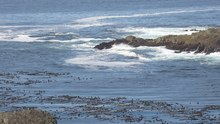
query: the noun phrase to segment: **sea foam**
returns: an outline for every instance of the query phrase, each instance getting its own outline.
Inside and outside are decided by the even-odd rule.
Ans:
[[[96,16],[84,18],[79,19],[74,21],[74,23],[72,23],[72,26],[78,29],[90,27],[102,26],[109,25],[114,25],[114,23],[103,22],[105,21],[103,20],[109,19],[126,18],[144,17],[160,16],[165,15],[179,14],[184,13],[189,13],[204,12],[215,11],[219,11],[220,9],[220,7],[218,6],[214,7],[210,7],[201,9],[201,8],[196,9],[192,8],[187,9],[182,9],[170,11],[160,12],[156,12],[140,13],[128,15],[114,15],[100,16]]]
[[[143,27],[128,27],[126,28],[122,28],[116,29],[116,32],[130,34],[134,36],[143,38],[154,39],[162,36],[169,35],[189,35],[193,33],[198,32],[198,31],[207,29],[209,27],[190,27],[174,28],[158,27],[153,28]],[[126,37],[125,35],[124,37]]]
[[[99,67],[103,67],[118,68],[122,68],[131,66],[139,64],[142,64],[139,62],[131,62],[115,61],[111,61],[99,60],[99,58],[103,58],[105,56],[95,55],[93,56],[78,56],[74,58],[65,60],[66,63],[70,64],[77,65],[85,67],[94,68]]]
[[[147,53],[150,54],[154,57],[150,57],[149,62],[158,61],[176,60],[188,60],[197,61],[201,64],[214,65],[220,65],[220,52],[217,52],[206,55],[205,53],[200,53],[196,54],[193,52],[187,52],[175,53],[174,50],[170,50],[165,48],[166,47],[147,47],[144,49],[151,49],[154,51],[152,52]]]

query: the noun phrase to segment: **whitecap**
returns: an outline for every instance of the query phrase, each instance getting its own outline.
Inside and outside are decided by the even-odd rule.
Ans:
[[[73,39],[69,41],[75,42],[78,41],[82,41],[86,42],[91,41],[110,41],[114,39],[111,38],[76,38],[78,39]]]
[[[89,51],[93,50],[94,46],[98,44],[92,41],[110,41],[114,39],[110,38],[79,38],[77,39],[73,39],[68,42],[77,42],[73,44],[70,46],[74,49],[72,50],[78,50]]]
[[[171,35],[189,35],[193,33],[197,32],[201,30],[205,30],[209,28],[207,27],[191,27],[179,28],[175,28],[159,27],[152,28],[142,27],[128,27],[126,28],[116,29],[116,32],[123,33],[128,33],[134,36],[143,38],[154,39],[162,36]]]
[[[99,56],[78,56],[74,58],[70,59],[67,59],[65,62],[69,64],[80,65],[84,67],[89,67],[93,68],[100,67],[121,68],[127,67],[140,64],[142,63],[138,62],[131,62],[115,61],[106,61],[98,59],[101,57],[103,58],[105,56],[101,56],[97,55]]]
[[[67,59],[65,62],[69,64],[78,65],[85,67],[94,68],[98,67],[102,67],[115,68],[115,67],[120,68],[129,67],[142,64],[144,63],[141,61],[140,60],[145,58],[138,54],[137,54],[131,50],[133,50],[136,49],[127,45],[122,44],[118,45],[114,45],[111,49],[99,50],[95,50],[90,47],[94,47],[94,43],[89,42],[82,44],[81,44],[75,44],[73,45],[74,49],[80,49],[84,51],[83,55],[76,56],[75,58]],[[120,59],[116,57],[119,57],[118,55],[121,55],[125,57],[121,58],[120,56]]]
[[[70,26],[69,27],[76,29],[80,29],[90,27],[98,27],[110,25],[114,25],[114,23],[110,23],[98,22],[84,22],[86,23],[80,22],[82,23],[73,24]]]
[[[187,13],[203,12],[214,11],[219,11],[220,9],[218,5],[217,7],[213,7],[202,9],[201,8],[197,9],[191,9],[185,10],[187,9],[181,10],[182,9],[178,10],[163,12],[157,12],[153,13],[139,14],[135,14],[131,16],[134,17],[138,17],[151,16],[166,15],[174,14]]]
[[[81,23],[90,22],[97,22],[101,20],[107,19],[122,18],[129,18],[138,17],[153,16],[163,15],[172,14],[187,13],[201,12],[212,11],[216,10],[220,10],[220,8],[218,7],[209,7],[211,8],[202,9],[198,9],[178,10],[170,11],[162,12],[146,13],[135,14],[129,15],[124,15],[108,16],[97,16],[84,18],[76,20],[75,22]]]
[[[189,8],[186,10],[185,8],[181,10],[177,10],[161,12],[142,13],[129,15],[114,15],[100,16],[96,16],[84,18],[73,21],[75,22],[71,25],[74,25],[72,26],[79,29],[82,28],[90,27],[101,26],[110,25],[114,25],[114,23],[111,23],[103,22],[103,20],[110,19],[122,18],[126,18],[143,17],[154,16],[169,15],[174,14],[187,13],[204,12],[214,11],[219,11],[220,9],[220,7],[218,6],[214,7],[211,7],[203,9],[200,8],[196,9]]]
[[[71,48],[74,50],[78,50],[87,51],[91,51],[93,48],[95,44],[91,42],[87,42],[85,43],[78,43],[80,44],[76,43],[71,45]]]
[[[37,41],[37,38],[29,37],[31,36],[23,34],[17,35],[13,36],[15,35],[4,34],[0,34],[0,41],[8,41],[23,42],[32,42]]]
[[[107,49],[103,51],[115,54],[122,55],[126,57],[135,58],[139,60],[147,61],[148,59],[143,55],[135,53],[133,50],[138,49],[140,48],[135,48],[125,44],[121,44],[117,45],[113,45],[111,49]]]
[[[29,35],[17,35],[14,39],[13,37],[13,41],[26,42],[33,42],[37,40],[37,38],[30,37]]]
[[[151,57],[149,60],[149,62],[158,61],[176,60],[190,60],[197,61],[201,64],[214,65],[220,65],[220,52],[217,52],[206,55],[205,53],[200,53],[196,54],[193,52],[187,52],[175,53],[174,50],[170,50],[165,48],[166,47],[147,47],[144,49],[152,49],[152,52],[147,53],[150,54],[154,57]]]

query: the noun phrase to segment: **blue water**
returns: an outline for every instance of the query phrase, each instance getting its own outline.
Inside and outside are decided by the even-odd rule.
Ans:
[[[34,0],[0,0],[0,71],[14,73],[18,71],[23,71],[32,72],[39,71],[62,72],[67,72],[76,77],[92,78],[92,80],[75,81],[71,79],[59,78],[57,83],[45,84],[37,84],[31,87],[38,89],[45,90],[45,96],[56,95],[70,95],[89,96],[112,97],[124,96],[130,98],[157,100],[169,102],[177,102],[185,104],[197,104],[198,102],[202,105],[220,104],[220,58],[220,53],[215,53],[208,55],[188,53],[177,54],[162,47],[153,48],[147,47],[134,48],[124,45],[115,46],[109,50],[99,51],[92,48],[97,44],[130,35],[146,38],[156,38],[160,36],[171,34],[191,34],[190,29],[204,30],[211,27],[220,27],[220,0],[214,0],[135,0]],[[32,91],[28,87],[24,86],[23,88]]]

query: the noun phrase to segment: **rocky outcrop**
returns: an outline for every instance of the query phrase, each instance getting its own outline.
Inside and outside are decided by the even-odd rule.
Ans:
[[[56,118],[52,115],[46,112],[40,110],[34,109],[25,109],[23,110],[11,112],[4,112],[0,113],[0,124],[57,124]]]
[[[123,44],[121,43],[126,44],[134,47],[145,46],[156,46],[160,45],[158,44],[157,43],[152,40],[154,39],[147,39],[137,38],[133,36],[129,36],[124,39],[117,39],[113,41],[109,42],[105,43],[107,42],[104,42],[94,47],[95,48],[100,50],[105,49],[110,49],[114,44],[118,45],[116,44]]]
[[[156,39],[147,39],[137,38],[133,36],[129,36],[125,38],[121,39],[117,39],[113,41],[109,42],[104,42],[96,46],[95,47],[95,48],[100,50],[104,49],[108,49],[112,47],[115,44],[126,44],[134,47],[145,46],[164,46],[168,49],[175,50],[175,52],[180,52],[187,51],[185,52],[193,51],[196,53],[204,53],[208,54],[214,52],[220,52],[220,28],[215,29],[213,28],[214,29],[209,29],[204,31],[200,31],[191,35],[171,35],[160,37]]]

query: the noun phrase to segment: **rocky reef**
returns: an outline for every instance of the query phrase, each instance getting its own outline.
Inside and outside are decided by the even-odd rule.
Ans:
[[[57,124],[56,118],[52,115],[44,111],[39,110],[35,109],[25,109],[21,110],[12,112],[4,112],[0,113],[0,124]]]
[[[100,44],[95,46],[94,48],[101,50],[104,49],[110,49],[113,45],[122,44],[122,43],[125,44],[135,47],[144,46],[149,46],[153,47],[160,46],[164,46],[168,49],[175,50],[175,52],[179,53],[184,51],[187,52],[194,51],[192,52],[199,53],[204,53],[209,54],[215,52],[220,52],[220,28],[213,28],[197,32],[190,35],[173,35],[163,36],[156,39],[147,39],[137,38],[133,36],[129,36],[125,38],[121,39],[117,39],[113,41],[108,42],[104,42]]]

